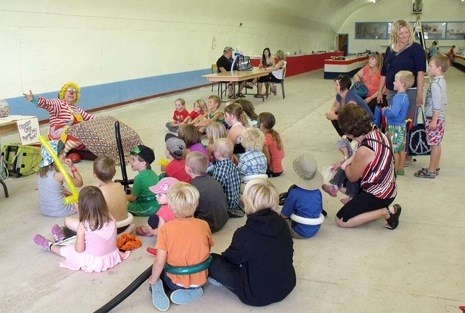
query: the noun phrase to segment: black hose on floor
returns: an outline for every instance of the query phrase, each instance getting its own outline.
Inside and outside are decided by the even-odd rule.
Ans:
[[[121,292],[117,295],[114,298],[93,313],[105,313],[110,311],[129,296],[140,286],[149,278],[152,272],[152,265],[151,265],[141,274],[127,287]]]

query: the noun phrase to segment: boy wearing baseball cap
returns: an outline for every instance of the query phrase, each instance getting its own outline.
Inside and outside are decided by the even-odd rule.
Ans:
[[[166,165],[165,172],[165,176],[172,177],[184,182],[190,183],[192,179],[190,175],[186,173],[185,169],[185,165],[186,147],[185,142],[181,139],[171,134],[167,134],[165,137],[166,149],[165,155],[170,161],[168,165]]]
[[[156,199],[154,194],[148,188],[155,185],[158,183],[159,179],[158,175],[152,170],[150,165],[156,159],[152,149],[143,145],[137,145],[130,153],[129,162],[133,171],[139,172],[135,177],[133,187],[130,195],[127,195],[128,205],[128,211],[135,215],[142,216],[149,216],[155,214],[159,208],[159,204]]]

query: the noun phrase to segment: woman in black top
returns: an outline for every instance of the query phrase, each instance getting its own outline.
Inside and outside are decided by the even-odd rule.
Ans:
[[[293,242],[286,221],[273,210],[278,204],[278,193],[272,183],[263,179],[253,179],[246,184],[243,195],[247,220],[245,225],[237,229],[233,236],[231,244],[221,255],[212,254],[213,258],[209,271],[212,283],[219,283],[235,293],[243,303],[254,306],[263,306],[283,300],[295,287],[296,279],[293,263]]]

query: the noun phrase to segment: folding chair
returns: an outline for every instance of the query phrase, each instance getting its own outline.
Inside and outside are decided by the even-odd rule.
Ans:
[[[280,83],[273,83],[276,84],[280,84],[282,89],[282,93],[283,99],[285,98],[285,94],[284,83],[286,75],[287,67],[284,67],[283,72],[283,77]],[[270,83],[267,83],[266,86],[266,98],[268,98],[270,89]]]

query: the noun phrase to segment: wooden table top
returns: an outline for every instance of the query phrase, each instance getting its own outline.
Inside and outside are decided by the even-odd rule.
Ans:
[[[256,78],[268,75],[271,72],[267,72],[262,69],[255,68],[250,71],[230,71],[223,73],[219,73],[203,75],[201,76],[206,78],[212,82],[238,82]]]

